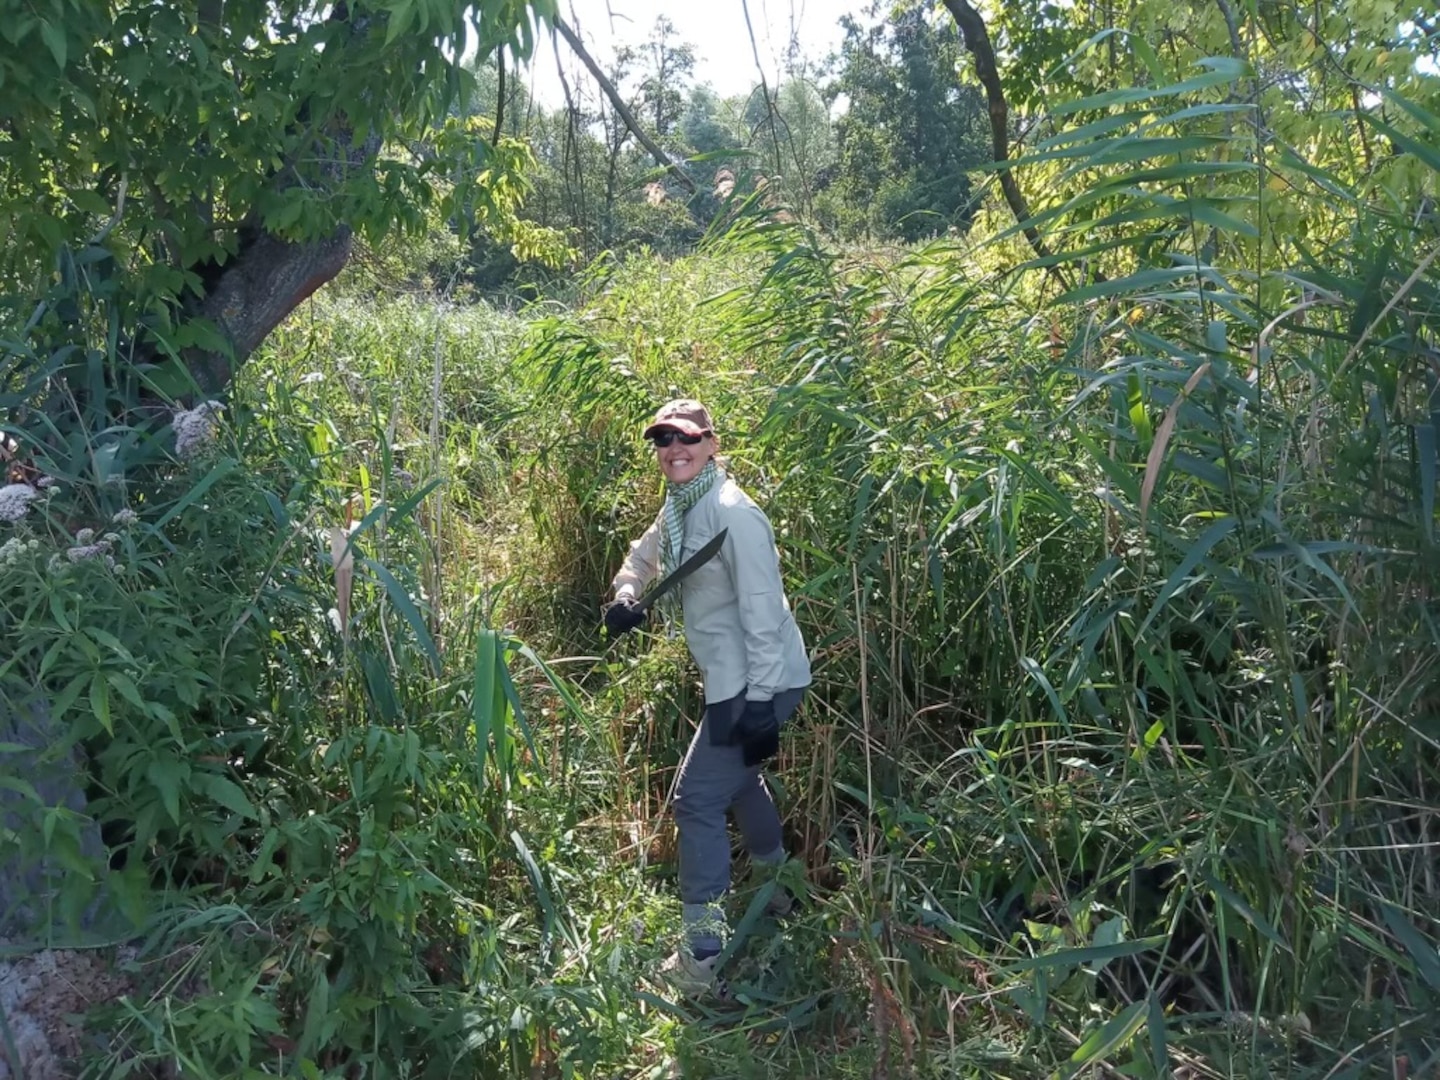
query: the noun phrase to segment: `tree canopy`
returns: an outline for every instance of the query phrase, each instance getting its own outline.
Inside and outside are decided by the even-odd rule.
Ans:
[[[185,357],[184,377],[162,380],[169,392],[181,392],[191,376],[205,394],[223,389],[232,371],[291,309],[343,266],[355,231],[375,238],[391,228],[418,227],[430,206],[451,217],[500,222],[514,214],[526,153],[518,144],[496,141],[482,125],[457,121],[451,110],[473,92],[473,79],[457,56],[530,55],[539,25],[553,14],[553,0],[505,0],[474,6],[449,0],[284,0],[188,0],[172,4],[87,0],[0,3],[0,126],[0,281],[10,295],[49,272],[63,250],[90,266],[106,265],[145,323],[132,345],[154,359]]]
[[[898,7],[882,20],[878,4],[868,9],[872,22],[865,25],[850,15],[842,18],[845,34],[831,95],[844,98],[849,106],[838,122],[839,161],[828,206],[830,221],[843,233],[862,228],[911,241],[966,226],[975,209],[970,202],[971,174],[988,161],[985,103],[977,85],[962,80],[962,48],[954,23],[919,4]]]

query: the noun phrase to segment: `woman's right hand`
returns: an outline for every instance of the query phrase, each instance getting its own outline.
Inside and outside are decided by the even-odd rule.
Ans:
[[[642,625],[647,620],[647,612],[639,607],[636,601],[629,597],[621,597],[607,606],[603,614],[605,626],[611,636],[618,636]]]

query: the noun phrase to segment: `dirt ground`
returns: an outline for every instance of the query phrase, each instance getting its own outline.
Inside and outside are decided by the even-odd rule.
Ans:
[[[70,950],[44,950],[0,961],[0,1080],[61,1080],[73,1074],[69,1064],[84,1046],[83,1014],[95,1005],[114,1000],[132,990],[131,980],[118,967],[123,958],[112,949]],[[0,938],[0,949],[8,944]]]

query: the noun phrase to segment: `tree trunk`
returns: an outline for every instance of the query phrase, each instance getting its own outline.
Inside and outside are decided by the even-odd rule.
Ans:
[[[342,227],[327,238],[295,244],[261,231],[227,262],[219,280],[200,301],[194,315],[211,320],[231,345],[231,352],[227,355],[197,348],[186,351],[185,361],[205,397],[223,393],[237,370],[280,322],[322,285],[334,278],[347,263],[353,242],[350,228]]]
[[[1032,248],[1040,258],[1049,258],[1051,253],[1036,228],[1028,224],[1031,217],[1030,209],[1013,172],[1009,167],[1008,110],[993,47],[983,18],[967,0],[944,0],[945,5],[957,22],[967,49],[975,59],[977,76],[985,90],[991,123],[993,156],[999,173],[999,180],[1005,199]],[[1047,268],[1065,289],[1069,289],[1069,282],[1057,266],[1052,265]]]

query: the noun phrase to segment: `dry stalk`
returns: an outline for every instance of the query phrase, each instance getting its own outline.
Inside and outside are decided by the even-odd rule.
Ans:
[[[1179,410],[1211,367],[1208,361],[1198,367],[1187,381],[1181,393],[1171,403],[1150,448],[1147,458],[1141,490],[1140,503],[1141,531],[1143,535],[1151,500],[1168,444],[1173,434]]]
[[[354,571],[354,553],[349,541],[350,533],[348,529],[332,525],[329,530],[336,598],[336,608],[342,640],[348,646],[350,624],[349,617]]]
[[[1437,244],[1418,264],[1406,280],[1362,333],[1360,337],[1347,353],[1333,377],[1338,380],[1345,372],[1374,332],[1424,275],[1431,265],[1440,255],[1440,244]]]
[[[869,696],[868,655],[863,608],[863,597],[858,577],[858,568],[852,563],[852,579],[860,669],[860,692],[866,775],[866,797],[867,801],[866,828],[863,841],[862,878],[868,889],[872,881],[874,848],[873,825],[874,790],[871,723]]]
[[[431,578],[429,585],[431,612],[431,633],[438,649],[442,648],[441,625],[442,620],[443,522],[444,501],[438,487],[432,495],[434,531],[431,540]],[[444,331],[442,322],[437,325],[433,354],[432,393],[430,432],[431,476],[440,476],[442,462],[441,425],[443,410],[442,384]],[[395,413],[392,409],[392,434]]]

